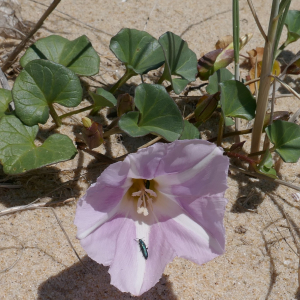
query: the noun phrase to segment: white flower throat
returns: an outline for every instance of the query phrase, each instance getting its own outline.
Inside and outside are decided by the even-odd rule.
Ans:
[[[140,190],[132,193],[132,196],[138,196],[139,198],[137,202],[137,213],[142,214],[145,216],[146,216],[149,214],[149,210],[148,209],[150,206],[150,209],[153,209],[153,202],[152,204],[153,198],[150,197],[157,197],[157,195],[153,190],[149,189],[150,185],[150,183],[147,179],[144,183],[145,184],[140,184]],[[147,207],[148,204],[148,208]]]

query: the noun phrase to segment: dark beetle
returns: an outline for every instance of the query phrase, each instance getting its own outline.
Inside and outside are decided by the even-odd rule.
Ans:
[[[142,239],[139,239],[138,241],[140,248],[140,249],[142,253],[144,258],[147,260],[148,256],[148,247],[147,249],[146,245]]]

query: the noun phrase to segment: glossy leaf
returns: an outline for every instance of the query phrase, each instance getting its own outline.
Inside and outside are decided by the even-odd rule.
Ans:
[[[300,156],[300,126],[293,123],[280,120],[277,120],[267,127],[265,130],[271,142],[274,144],[275,150],[281,157],[285,162],[293,163],[297,162]]]
[[[89,76],[97,74],[99,72],[100,58],[96,51],[95,51],[87,37],[84,35],[72,41],[57,35],[52,35],[39,40],[28,48],[24,55],[20,60],[21,67],[25,67],[30,61],[37,59],[46,59],[58,63],[67,67],[78,75]]]
[[[0,145],[0,160],[3,165],[4,171],[7,174],[16,174],[25,172],[29,170],[39,168],[43,166],[63,161],[68,160],[74,157],[77,151],[69,137],[61,134],[53,134],[40,146],[36,146],[34,143],[35,138],[38,131],[38,126],[28,127],[22,124],[22,123],[18,118],[13,115],[6,115],[1,118],[0,123],[1,140]]]
[[[294,42],[300,38],[300,11],[296,10],[289,10],[286,17],[285,24],[287,28],[288,32],[287,36],[287,40],[286,45],[287,45],[290,43]]]
[[[119,127],[128,134],[133,137],[137,137],[152,133],[161,136],[168,141],[173,141],[179,138],[183,129],[183,122],[181,114],[177,106],[168,94],[163,86],[159,85],[141,84],[136,88],[134,101],[139,112],[135,111],[122,115],[119,122]]]
[[[230,117],[225,117],[225,126],[231,126],[235,124],[234,120]]]
[[[164,72],[162,77],[170,82],[171,82],[173,89],[176,94],[180,94],[189,82],[195,81],[197,73],[197,60],[196,55],[193,51],[188,48],[188,44],[177,35],[171,32],[167,32],[159,38],[159,42],[163,49],[165,57],[165,65]],[[172,78],[172,75],[180,76],[182,78]]]
[[[185,120],[184,121],[184,126],[183,131],[179,139],[179,140],[183,140],[188,139],[188,140],[193,139],[199,139],[200,133],[198,129],[192,124],[189,121]]]
[[[45,124],[49,117],[49,105],[56,103],[66,107],[75,107],[82,101],[82,89],[78,77],[71,71],[67,68],[56,63],[46,60],[34,60],[27,64],[23,71],[19,75],[16,80],[12,92],[13,98],[15,105],[16,115],[21,119],[23,123],[29,126],[35,125],[39,123]]]
[[[276,172],[274,168],[272,156],[269,151],[270,150],[267,150],[264,155],[262,160],[256,168],[256,171],[262,174],[264,174],[272,178],[277,178]]]
[[[220,68],[222,69],[217,70],[214,74],[209,77],[209,83],[206,88],[207,93],[212,94],[214,94],[218,92],[219,90],[219,84],[227,80],[234,80],[234,75],[228,70],[224,68]]]
[[[4,89],[0,89],[0,118],[5,115],[5,113],[8,109],[9,105],[12,100],[12,96],[11,91]]]
[[[94,106],[95,106],[92,111],[91,114],[94,114],[101,109],[105,107],[111,107],[116,106],[117,102],[117,99],[111,93],[107,91],[102,88],[98,88],[96,91],[96,93],[90,92],[89,93],[92,98],[94,102]]]
[[[221,90],[221,105],[223,113],[227,117],[237,117],[249,120],[253,119],[255,117],[256,103],[255,99],[253,97],[250,92],[245,85],[238,81],[234,80],[229,80],[220,84]]]
[[[146,32],[133,29],[125,28],[120,31],[111,39],[110,43],[110,47],[111,51],[115,54],[117,58],[125,64],[126,68],[131,70],[137,74],[142,74],[146,73],[151,70],[156,69],[161,66],[164,62],[164,57],[163,52],[161,47],[156,39]]]

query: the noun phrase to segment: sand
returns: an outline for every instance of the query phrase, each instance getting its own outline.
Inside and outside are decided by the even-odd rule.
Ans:
[[[96,179],[107,165],[96,161],[93,157],[80,151],[74,160],[57,164],[26,175],[12,178],[12,183],[22,185],[22,189],[0,189],[0,210],[27,204],[41,196],[41,202],[70,199],[70,203],[55,207],[55,212],[61,221],[74,246],[85,264],[92,272],[84,268],[78,261],[59,226],[52,211],[47,208],[20,212],[0,218],[0,270],[7,268],[17,261],[11,269],[0,274],[0,299],[60,299],[135,299],[130,294],[122,293],[111,285],[107,267],[99,265],[87,257],[76,238],[76,228],[73,223],[77,200]],[[286,299],[300,299],[297,281],[298,259],[294,252],[296,248],[288,228],[284,213],[288,213],[292,225],[297,229],[298,239],[300,235],[299,203],[290,196],[295,190],[268,182],[250,178],[244,175],[232,172],[228,179],[228,188],[226,195],[228,202],[224,219],[227,239],[225,254],[212,261],[200,266],[181,258],[177,258],[167,266],[161,279],[152,289],[136,299]],[[156,38],[168,30],[181,36],[198,57],[213,49],[218,39],[231,33],[231,0],[206,1],[186,0],[137,1],[105,0],[62,0],[57,9],[46,21],[35,38],[58,34],[71,40],[83,34],[87,35],[96,50],[100,53],[102,62],[99,76],[95,76],[96,82],[85,78],[86,84],[96,87],[114,83],[125,70],[109,50],[109,40],[123,27],[145,29]],[[114,157],[135,151],[150,138],[136,139],[125,137],[121,140],[115,136],[104,146],[97,148],[98,152]],[[240,0],[241,35],[253,32],[253,38],[241,53],[264,44],[245,0]],[[36,22],[46,8],[35,1],[20,0],[23,20]],[[281,178],[300,186],[300,163],[282,165]],[[264,30],[268,25],[271,1],[253,0]],[[65,122],[58,132],[67,133],[72,139],[79,128],[81,114]],[[296,98],[279,98],[276,103],[276,110],[296,111],[300,105]],[[300,93],[299,76],[289,76],[286,81]],[[300,47],[300,40],[288,47],[284,59],[291,53],[297,53]],[[292,1],[291,9],[300,9],[299,1]],[[192,110],[192,103],[185,103],[186,115]],[[130,82],[137,85],[140,81],[137,77]],[[249,146],[250,138],[246,136],[246,150]],[[99,121],[108,122],[104,117],[99,116]],[[42,4],[49,5],[52,1],[44,0]],[[80,106],[87,106],[86,99]],[[44,127],[52,125],[51,120]],[[282,89],[277,93],[287,93]]]

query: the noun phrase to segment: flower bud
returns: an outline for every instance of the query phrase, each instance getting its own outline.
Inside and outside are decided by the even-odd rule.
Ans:
[[[205,95],[201,97],[197,105],[197,107],[195,111],[195,118],[197,122],[196,126],[198,126],[202,123],[209,119],[217,107],[219,99],[219,92],[215,93],[217,94],[209,95]]]
[[[98,147],[103,143],[104,143],[103,134],[103,129],[102,125],[96,122],[95,122],[88,118],[85,117],[81,119],[84,126],[82,130],[83,138],[84,141],[90,149],[92,149]]]
[[[126,94],[122,94],[118,96],[117,101],[117,113],[118,117],[120,117],[124,114],[130,111],[133,111],[135,107],[134,101],[132,96],[130,96],[127,92]]]

